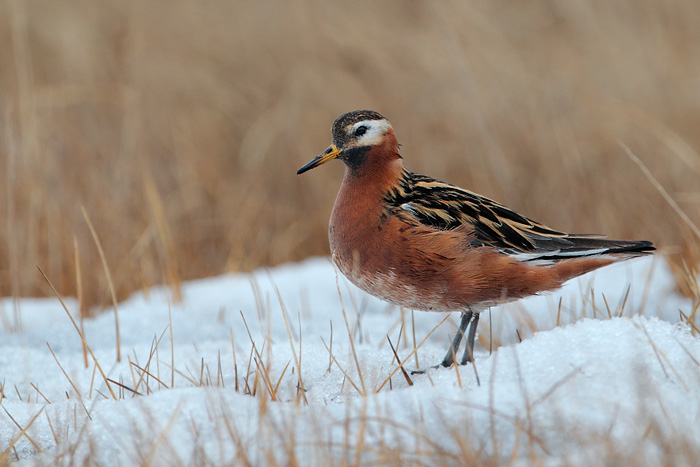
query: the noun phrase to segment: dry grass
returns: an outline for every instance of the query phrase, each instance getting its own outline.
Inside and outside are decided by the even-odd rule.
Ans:
[[[82,304],[108,306],[113,300],[98,250],[80,209],[84,207],[101,242],[117,296],[155,284],[284,262],[327,253],[326,224],[342,172],[341,163],[298,178],[293,172],[328,145],[330,123],[341,112],[365,107],[379,110],[394,123],[409,168],[474,189],[557,228],[652,240],[673,253],[685,252],[687,264],[699,264],[698,240],[618,144],[622,141],[644,164],[697,226],[700,215],[700,54],[700,3],[689,0],[593,2],[578,0],[566,2],[355,2],[339,5],[318,1],[282,2],[66,0],[61,2],[8,0],[0,3],[0,175],[0,294],[26,296],[49,292],[34,265],[40,265],[62,294],[76,295],[81,281]],[[687,277],[679,260],[679,277]]]

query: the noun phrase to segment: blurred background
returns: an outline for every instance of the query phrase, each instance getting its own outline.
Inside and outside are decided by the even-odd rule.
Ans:
[[[256,268],[328,253],[327,223],[343,171],[342,163],[331,164],[299,177],[294,172],[330,144],[330,125],[339,114],[356,109],[375,109],[393,122],[408,168],[480,192],[554,228],[576,232],[603,232],[612,237],[654,240],[680,270],[699,263],[698,238],[620,145],[628,146],[697,226],[700,214],[700,2],[692,0],[545,1],[397,1],[377,2],[169,0],[1,0],[0,11],[0,293],[4,296],[46,295],[52,293],[35,266],[40,266],[62,294],[78,296],[85,311],[112,303],[98,238],[118,299],[158,283],[176,286],[182,280]]]

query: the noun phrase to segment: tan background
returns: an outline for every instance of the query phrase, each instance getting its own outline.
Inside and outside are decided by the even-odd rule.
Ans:
[[[25,296],[51,293],[34,265],[39,265],[63,294],[77,295],[76,264],[80,265],[81,298],[85,306],[110,303],[105,273],[81,207],[95,226],[119,297],[152,284],[255,268],[327,253],[327,221],[342,174],[342,163],[331,164],[299,177],[294,171],[328,146],[332,120],[345,111],[369,107],[387,116],[396,129],[408,167],[490,196],[527,215],[559,229],[654,241],[666,250],[697,262],[698,241],[618,143],[624,141],[697,224],[700,206],[700,1],[552,1],[514,2],[486,0],[426,2],[223,1],[9,0],[0,3],[0,293]]]

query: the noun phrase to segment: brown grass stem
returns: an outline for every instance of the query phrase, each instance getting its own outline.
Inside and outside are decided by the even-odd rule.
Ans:
[[[403,367],[404,363],[411,358],[414,354],[441,325],[449,318],[449,313],[432,329],[420,343],[417,347],[413,349],[411,353],[406,358],[403,363],[400,363],[390,374],[379,387],[375,392],[380,392],[381,390],[391,378],[399,369]]]
[[[627,145],[620,141],[619,143],[629,158],[638,165],[638,166],[649,181],[663,197],[668,204],[677,214],[681,219],[693,232],[698,239],[700,239],[700,229],[680,207],[663,186],[656,178],[647,167],[630,149]]]
[[[97,247],[107,281],[111,296],[115,320],[116,350],[116,358],[117,362],[121,362],[121,351],[120,334],[118,314],[116,294],[105,254],[98,236],[96,232],[85,208],[81,206],[81,211],[91,233],[93,239]]]
[[[109,391],[113,398],[113,399],[118,400],[112,389],[107,378],[84,336],[74,319],[68,310],[65,304],[52,283],[40,267],[38,265],[37,268],[51,288],[58,299],[63,308],[81,339],[84,345],[85,345],[89,352]]]

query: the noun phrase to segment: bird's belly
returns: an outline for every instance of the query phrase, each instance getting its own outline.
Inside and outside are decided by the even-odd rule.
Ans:
[[[446,305],[444,295],[433,290],[423,288],[391,271],[385,272],[365,270],[362,274],[355,274],[351,271],[342,269],[334,255],[334,261],[344,275],[356,286],[369,294],[395,305],[416,310],[445,312],[450,311],[456,311],[459,307]]]
[[[415,265],[412,252],[403,245],[396,242],[396,236],[375,227],[368,229],[355,228],[348,232],[337,231],[332,224],[329,231],[332,258],[335,265],[352,283],[364,291],[376,297],[398,306],[425,311],[454,311],[460,308],[457,304],[451,303],[447,296],[449,287],[446,278],[437,271],[428,271]]]

